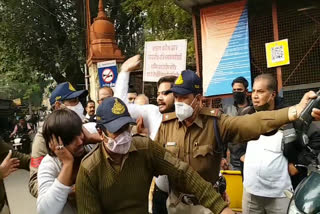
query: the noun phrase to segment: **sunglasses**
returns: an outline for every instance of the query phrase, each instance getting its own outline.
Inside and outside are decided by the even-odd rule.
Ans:
[[[157,93],[158,97],[160,95],[167,95],[173,92],[169,90],[171,89],[165,91],[159,92]]]

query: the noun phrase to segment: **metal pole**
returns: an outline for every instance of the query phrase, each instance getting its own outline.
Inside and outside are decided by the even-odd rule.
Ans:
[[[275,41],[279,40],[278,22],[277,6],[277,2],[278,1],[274,0],[272,2],[272,13],[273,27],[274,39]],[[277,67],[276,70],[277,74],[278,92],[278,94],[281,90],[283,86],[282,81],[282,71],[281,67]]]
[[[85,78],[85,89],[88,90],[89,90],[88,81],[89,76],[88,73],[86,64],[84,64]],[[87,102],[89,100],[89,96],[87,96],[86,100],[87,98]]]
[[[142,94],[144,94],[144,81],[142,81]]]
[[[199,61],[200,59],[198,51],[198,43],[197,26],[197,19],[200,17],[196,16],[193,12],[192,17],[193,30],[194,38],[195,51],[196,61],[196,72],[201,79],[202,77],[202,71],[200,71],[200,61]]]

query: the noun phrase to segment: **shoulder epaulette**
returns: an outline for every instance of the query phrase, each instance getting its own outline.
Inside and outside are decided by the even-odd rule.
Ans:
[[[151,143],[152,143],[149,137],[147,137],[135,135],[134,137],[133,135],[132,142],[134,146],[135,146],[137,150],[141,150],[146,149],[148,148],[148,144]]]
[[[139,137],[143,137],[148,138],[148,136],[146,134],[142,133],[135,133],[131,135],[133,136],[131,137],[135,137],[135,136]]]
[[[163,117],[162,122],[166,122],[177,118],[176,114],[174,113],[176,112],[170,112],[172,113],[167,113],[163,114]]]
[[[223,112],[222,111],[221,109],[217,108],[207,108],[205,107],[200,110],[200,114],[204,115],[211,116],[219,118]]]
[[[99,148],[100,144],[101,143],[97,143],[93,148],[93,149],[86,154],[83,158],[81,162],[82,162],[87,158],[90,156]]]

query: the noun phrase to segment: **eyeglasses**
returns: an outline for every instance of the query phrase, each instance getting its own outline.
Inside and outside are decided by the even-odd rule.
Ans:
[[[162,95],[167,95],[173,92],[169,90],[167,90],[165,91],[157,92],[157,96]]]

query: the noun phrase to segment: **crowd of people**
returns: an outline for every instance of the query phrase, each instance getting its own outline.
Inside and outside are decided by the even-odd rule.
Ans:
[[[242,170],[244,188],[242,205],[243,213],[286,213],[289,202],[283,192],[296,186],[296,176],[305,173],[295,166],[297,162],[288,158],[282,147],[283,127],[296,121],[310,99],[316,96],[314,92],[307,92],[297,105],[286,107],[277,95],[277,88],[275,78],[268,74],[259,75],[254,79],[251,96],[248,91],[248,81],[243,77],[238,77],[231,83],[234,104],[224,105],[222,109],[204,107],[202,101],[202,82],[196,73],[190,70],[182,71],[179,77],[166,76],[159,79],[158,83],[157,106],[150,104],[147,96],[129,90],[129,75],[140,65],[140,55],[129,59],[122,65],[115,88],[103,87],[98,90],[98,101],[88,100],[84,108],[80,100],[89,95],[87,90],[76,91],[70,83],[66,82],[59,84],[50,95],[50,104],[53,111],[45,120],[43,126],[39,128],[32,145],[31,157],[6,148],[2,149],[0,173],[2,179],[18,168],[30,169],[29,191],[37,200],[37,213],[49,214],[148,213],[221,213],[225,214],[234,212],[228,207],[230,199],[219,183],[221,169]],[[6,213],[3,184],[0,190],[0,199],[1,213]],[[320,120],[320,109],[314,109],[312,115],[316,120]],[[152,192],[152,206],[148,202],[151,188]]]

